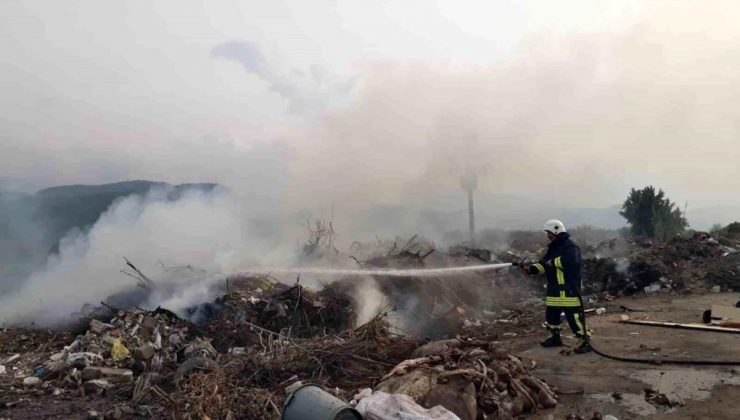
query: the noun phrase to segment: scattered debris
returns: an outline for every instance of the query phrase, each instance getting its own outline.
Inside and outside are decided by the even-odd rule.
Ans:
[[[711,309],[704,311],[702,318],[705,324],[710,324],[722,327],[733,328],[740,328],[740,310],[736,307],[712,305]]]
[[[2,364],[9,365],[14,362],[20,358],[20,354],[16,354],[7,358]]]
[[[620,305],[619,308],[622,309],[623,312],[648,312],[647,310],[643,309],[636,309],[630,308],[624,305]]]
[[[642,350],[649,351],[659,351],[662,349],[659,347],[651,347],[644,344],[640,344],[639,348]]]
[[[686,404],[681,398],[677,396],[673,396],[673,398],[670,398],[665,394],[649,388],[644,389],[645,395],[645,400],[655,405],[668,406],[666,407],[682,406]]]
[[[645,294],[646,293],[653,293],[658,291],[661,289],[661,285],[657,283],[644,287]]]
[[[24,386],[29,387],[33,387],[37,386],[41,384],[41,379],[35,376],[31,376],[24,378],[23,383]]]

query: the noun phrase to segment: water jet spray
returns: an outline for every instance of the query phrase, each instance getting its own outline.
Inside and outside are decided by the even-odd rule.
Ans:
[[[280,268],[266,268],[251,270],[241,274],[297,274],[338,275],[355,276],[372,275],[396,277],[431,277],[451,275],[467,272],[475,272],[496,270],[513,266],[515,264],[509,263],[500,263],[496,264],[484,264],[471,266],[438,268],[430,269],[341,269],[310,267]]]

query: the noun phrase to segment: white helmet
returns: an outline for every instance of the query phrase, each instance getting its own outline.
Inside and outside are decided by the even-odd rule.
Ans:
[[[552,233],[556,235],[560,234],[558,233],[566,232],[566,229],[564,225],[561,221],[554,219],[545,222],[544,227],[543,226],[544,231]]]

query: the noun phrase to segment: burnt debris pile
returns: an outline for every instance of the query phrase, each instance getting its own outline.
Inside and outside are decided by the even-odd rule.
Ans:
[[[87,305],[78,313],[82,321],[76,331],[62,332],[10,329],[3,332],[0,344],[0,391],[2,408],[21,410],[35,398],[73,403],[81,401],[99,410],[92,414],[107,418],[158,417],[227,419],[236,418],[279,418],[289,393],[285,388],[298,382],[316,384],[333,397],[345,402],[354,401],[360,413],[372,409],[369,402],[385,394],[401,399],[409,410],[434,409],[462,419],[475,419],[485,414],[490,418],[508,418],[556,405],[555,391],[528,373],[532,365],[512,355],[495,342],[499,335],[490,331],[466,339],[449,337],[476,330],[476,316],[493,316],[491,300],[486,307],[480,302],[495,289],[492,284],[518,281],[509,273],[463,273],[448,278],[372,276],[341,278],[315,288],[305,286],[299,275],[290,285],[267,275],[238,275],[218,282],[218,297],[174,313],[166,309],[144,310],[134,304],[116,308],[110,302],[95,306]],[[435,252],[433,245],[414,239],[367,247],[355,246],[356,263],[365,268],[417,268],[474,265],[491,256],[479,250],[459,249],[449,254]],[[139,290],[163,289],[128,261]],[[368,317],[369,285],[384,300],[370,305],[373,311]],[[495,299],[511,302],[511,295],[496,292]],[[462,404],[454,398],[460,388],[465,392]],[[424,377],[425,389],[418,388],[418,378]],[[446,341],[429,341],[446,336]]]
[[[107,411],[92,413],[107,418],[153,417],[200,418],[278,418],[286,398],[285,387],[299,381],[316,384],[340,400],[349,401],[362,389],[369,396],[375,391],[410,396],[408,403],[420,409],[436,406],[463,419],[474,419],[485,413],[491,418],[512,418],[520,414],[554,406],[558,401],[553,389],[528,373],[533,364],[511,355],[492,339],[462,338],[431,342],[395,333],[387,312],[381,312],[356,328],[352,299],[337,286],[318,291],[298,285],[285,285],[263,276],[230,279],[229,292],[212,303],[220,308],[198,326],[161,307],[155,310],[98,308],[79,333],[5,330],[0,351],[2,408],[17,409],[34,397],[92,402],[102,400]]]
[[[633,241],[625,250],[608,255],[588,254],[584,255],[584,285],[585,293],[603,293],[607,295],[630,295],[643,291],[650,293],[661,291],[666,292],[672,291],[681,292],[729,291],[740,289],[740,262],[738,249],[723,244],[709,233],[696,232],[689,235],[677,236],[663,243],[648,241]]]

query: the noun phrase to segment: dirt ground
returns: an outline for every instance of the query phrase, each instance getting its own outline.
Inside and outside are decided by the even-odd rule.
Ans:
[[[605,415],[610,414],[621,420],[645,418],[696,419],[736,419],[740,417],[740,367],[683,366],[627,363],[610,360],[593,353],[582,355],[561,355],[558,349],[544,349],[537,344],[538,337],[529,335],[515,339],[515,348],[522,357],[537,359],[538,367],[532,372],[564,392],[576,392],[583,388],[583,394],[561,395],[559,405],[554,409],[541,412],[529,417],[535,419],[563,419],[571,413],[589,419],[595,411]],[[660,328],[619,323],[622,305],[632,308],[644,309],[649,312],[627,312],[631,319],[680,322],[701,322],[702,312],[713,304],[734,305],[738,299],[738,293],[676,296],[654,295],[620,299],[606,304],[607,314],[590,316],[587,323],[593,331],[593,344],[603,352],[619,356],[643,358],[668,357],[677,359],[740,360],[740,335],[735,334]],[[686,405],[671,408],[652,405],[644,400],[644,388],[651,388],[683,400]],[[572,346],[576,344],[576,339],[570,338],[565,342]],[[611,395],[616,392],[622,395],[619,401]]]
[[[0,419],[87,419],[94,416],[95,413],[101,413],[106,411],[111,403],[110,399],[94,396],[87,399],[83,399],[72,397],[56,397],[44,394],[36,396],[28,396],[22,399],[12,399],[18,405],[0,411]]]

